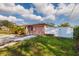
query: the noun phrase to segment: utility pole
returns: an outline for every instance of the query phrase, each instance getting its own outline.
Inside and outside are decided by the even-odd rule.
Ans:
[[[76,41],[73,42],[75,42],[74,46],[75,44],[76,55],[79,55],[79,26],[75,26],[74,29],[73,37],[74,35],[73,39]],[[70,15],[69,16],[70,20],[71,18],[73,13],[77,7],[76,8],[77,4],[75,4],[72,10]]]

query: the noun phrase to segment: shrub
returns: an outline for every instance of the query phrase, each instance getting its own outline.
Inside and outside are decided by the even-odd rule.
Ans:
[[[78,53],[79,47],[79,26],[76,26],[74,29],[74,35],[73,33],[76,45],[75,43],[75,46]]]
[[[18,26],[16,27],[15,28],[15,34],[20,35],[25,35],[25,28]]]

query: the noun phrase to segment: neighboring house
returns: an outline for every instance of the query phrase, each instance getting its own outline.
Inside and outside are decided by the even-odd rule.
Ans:
[[[24,25],[26,29],[26,34],[28,35],[32,34],[37,35],[41,35],[45,34],[45,27],[48,25],[43,23],[41,24],[34,24],[28,25]]]

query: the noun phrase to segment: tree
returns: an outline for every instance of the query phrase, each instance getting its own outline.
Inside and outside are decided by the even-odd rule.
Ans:
[[[16,34],[21,35],[25,34],[25,28],[20,26],[18,26],[15,24],[9,21],[5,20],[0,20],[0,26],[4,26],[9,28],[11,30],[9,32],[13,34]]]
[[[14,23],[11,22],[7,20],[0,20],[0,24],[1,26],[5,26],[11,28],[14,26]]]
[[[15,34],[21,35],[25,35],[25,28],[24,27],[16,26],[15,29]]]
[[[13,33],[14,29],[15,26],[17,26],[13,23],[7,20],[0,20],[0,27],[4,26],[8,28],[9,28],[9,32],[7,33]]]
[[[55,27],[55,24],[51,23],[52,24],[48,24],[48,26],[53,27]]]
[[[66,22],[67,23],[63,23],[59,26],[62,27],[69,27],[70,25],[70,24]]]
[[[74,33],[73,34],[75,41],[76,45],[75,45],[77,53],[78,56],[79,54],[79,26],[76,26],[74,29]]]

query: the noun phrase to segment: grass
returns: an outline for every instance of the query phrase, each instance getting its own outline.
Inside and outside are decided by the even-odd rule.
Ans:
[[[28,39],[30,40],[25,40],[21,42],[16,43],[15,45],[11,46],[1,49],[0,50],[0,55],[5,56],[72,56],[76,55],[75,48],[74,50],[74,45],[75,43],[73,39],[67,38],[59,38],[52,36],[48,35],[44,35],[42,36],[38,36],[34,38]]]

